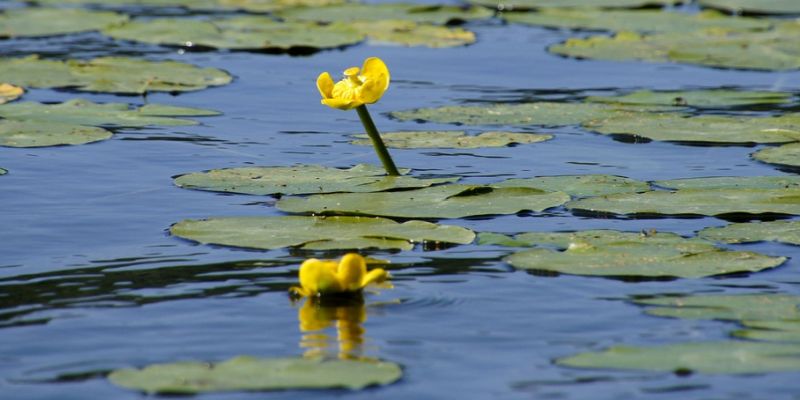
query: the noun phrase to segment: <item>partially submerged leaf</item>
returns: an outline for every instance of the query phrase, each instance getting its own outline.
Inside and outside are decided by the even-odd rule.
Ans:
[[[323,389],[342,388],[357,390],[370,386],[391,384],[401,378],[402,371],[399,365],[389,362],[346,360],[328,360],[301,358],[259,358],[247,356],[239,356],[223,362],[215,363],[189,361],[164,364],[154,364],[141,369],[119,369],[110,373],[108,379],[117,386],[149,393],[176,394],[185,394],[230,391],[253,391],[299,389]]]
[[[732,332],[732,336],[753,340],[776,342],[789,342],[796,343],[800,342],[800,319],[794,320],[751,321],[744,320],[740,322],[747,329],[740,329]]]
[[[653,184],[668,189],[779,189],[800,188],[800,176],[786,175],[781,176],[757,176],[741,177],[737,176],[717,177],[686,178],[680,179],[654,181]]]
[[[800,221],[771,221],[767,222],[739,223],[732,224],[722,227],[712,227],[701,230],[698,235],[706,239],[729,243],[747,243],[763,241],[772,241],[800,245]]]
[[[600,174],[592,174],[588,175],[577,175],[543,176],[531,178],[514,178],[494,184],[499,187],[528,187],[551,191],[562,191],[574,197],[581,197],[598,196],[619,193],[631,193],[648,191],[651,187],[647,183],[624,177]]]
[[[762,91],[747,91],[724,89],[698,89],[700,90],[677,91],[657,91],[643,90],[616,96],[596,96],[588,97],[585,101],[604,103],[636,105],[661,105],[684,106],[699,108],[737,107],[738,106],[770,104],[783,104],[790,103],[792,99],[792,94],[788,92]]]
[[[107,26],[123,22],[128,19],[127,15],[104,11],[93,11],[76,8],[19,8],[5,10],[0,16],[0,37],[46,36],[68,34],[102,29]]]
[[[409,250],[413,248],[415,243],[430,242],[439,242],[463,244],[471,243],[476,235],[471,230],[457,226],[439,225],[428,222],[414,220],[398,223],[385,218],[336,216],[330,217],[281,216],[283,217],[223,217],[200,220],[184,220],[172,226],[170,230],[173,235],[202,243],[258,249],[274,249],[286,247],[299,247],[305,249],[339,249],[372,248]]]
[[[654,307],[647,308],[646,312],[651,315],[674,318],[728,320],[736,321],[743,320],[762,321],[800,319],[800,296],[796,296],[777,294],[747,294],[743,295],[700,295],[660,297],[636,300],[635,303]]]
[[[0,120],[0,146],[15,147],[40,147],[60,145],[73,145],[82,144],[104,140],[111,137],[112,133],[102,128],[48,121],[10,120]]]
[[[475,33],[459,27],[453,28],[404,20],[378,20],[376,21],[356,21],[347,24],[368,37],[368,43],[382,45],[423,46],[433,48],[457,47],[474,43],[476,39]]]
[[[503,10],[522,10],[563,7],[563,8],[586,7],[609,8],[637,8],[647,6],[658,6],[681,3],[683,0],[514,0],[504,1],[499,3],[495,0],[469,0],[470,3],[479,4],[489,7],[496,7]]]
[[[800,167],[800,143],[790,143],[781,146],[762,149],[752,154],[753,159],[766,163],[789,167]]]
[[[23,88],[9,84],[5,83],[0,83],[0,104],[4,104],[8,102],[15,100],[22,96],[25,92]]]
[[[343,22],[389,20],[405,20],[422,23],[438,24],[442,25],[450,23],[480,19],[491,18],[494,13],[490,10],[483,7],[468,7],[449,5],[426,5],[403,3],[374,3],[370,4],[354,3],[346,3],[322,7],[299,7],[285,9],[277,13],[279,17],[290,20],[296,20],[326,22]]]
[[[738,14],[745,12],[747,13],[770,14],[800,14],[800,3],[794,0],[699,0],[700,6],[712,7]]]
[[[8,171],[6,169],[0,168],[0,175],[4,175],[8,173]]]
[[[501,214],[513,214],[524,210],[539,211],[561,205],[569,199],[568,195],[562,192],[549,192],[528,188],[493,188],[489,186],[476,186],[453,184],[406,191],[370,193],[349,193],[314,195],[306,198],[288,197],[281,199],[276,205],[280,210],[297,213],[371,215],[407,218],[459,218],[470,216]]]
[[[712,243],[696,238],[686,238],[671,232],[646,231],[638,232],[628,232],[612,230],[587,230],[571,232],[529,232],[513,235],[513,242],[507,241],[512,237],[493,233],[480,233],[477,244],[489,244],[514,247],[531,247],[535,246],[548,247],[554,247],[564,250],[574,247],[601,246],[635,244],[665,246],[691,246],[686,249],[691,249],[693,245],[697,245],[694,250],[711,250]]]
[[[426,187],[436,184],[454,182],[457,178],[420,179],[409,176],[386,176],[383,168],[363,164],[347,169],[343,169],[312,165],[301,165],[290,167],[252,167],[220,169],[182,175],[175,179],[175,184],[183,188],[258,195],[279,194],[309,194],[343,192],[375,192],[393,189]]]
[[[463,148],[505,147],[514,144],[524,144],[541,142],[551,139],[553,135],[541,134],[508,132],[492,131],[482,132],[477,135],[468,135],[463,131],[403,131],[382,133],[381,136],[386,146],[392,148]],[[350,142],[354,145],[372,146],[372,142],[367,135],[354,135],[357,139]]]

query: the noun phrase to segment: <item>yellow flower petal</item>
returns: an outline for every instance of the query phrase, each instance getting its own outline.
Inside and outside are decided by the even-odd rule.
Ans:
[[[318,76],[317,81],[317,87],[321,95],[324,99],[328,99],[332,98],[332,93],[334,85],[334,82],[331,76],[328,72],[324,72]]]
[[[390,81],[390,74],[388,68],[382,60],[376,57],[370,57],[364,61],[361,77],[364,83],[361,87],[360,100],[367,104],[375,103],[381,98],[384,92],[388,89]]]
[[[370,57],[365,60],[361,69],[357,67],[351,67],[344,71],[345,78],[335,83],[328,73],[321,73],[317,80],[317,86],[323,99],[321,103],[334,108],[345,110],[355,108],[365,104],[369,104],[377,102],[388,88],[390,81],[390,74],[388,68],[382,60],[376,57]]]
[[[370,271],[363,277],[361,284],[362,288],[370,284],[375,283],[381,283],[385,281],[389,278],[389,274],[384,270],[380,268],[375,269]]]
[[[316,259],[308,259],[301,265],[299,273],[300,282],[302,287],[311,297],[323,293],[333,293],[342,292],[344,289],[335,273],[336,262],[332,261],[324,261]]]
[[[363,287],[362,283],[363,279],[367,273],[365,259],[360,255],[353,253],[349,253],[342,258],[338,266],[337,275],[342,286],[348,291],[355,291],[359,290]]]
[[[347,110],[358,107],[363,104],[354,100],[349,100],[343,99],[333,98],[331,99],[323,99],[321,103],[330,107],[342,110]]]

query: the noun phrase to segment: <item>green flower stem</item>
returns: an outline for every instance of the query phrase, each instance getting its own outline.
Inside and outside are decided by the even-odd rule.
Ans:
[[[384,144],[376,127],[365,105],[357,106],[356,109],[367,134],[371,140],[374,148],[384,167],[388,175],[393,176],[398,176],[400,175],[387,149]]]

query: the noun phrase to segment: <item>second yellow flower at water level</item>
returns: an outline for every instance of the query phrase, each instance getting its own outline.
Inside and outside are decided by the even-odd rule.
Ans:
[[[355,253],[346,254],[340,261],[312,259],[306,260],[301,266],[299,272],[300,287],[293,287],[289,290],[301,296],[316,297],[335,294],[358,293],[368,285],[374,283],[382,283],[389,278],[389,273],[380,268],[367,271],[365,258]]]

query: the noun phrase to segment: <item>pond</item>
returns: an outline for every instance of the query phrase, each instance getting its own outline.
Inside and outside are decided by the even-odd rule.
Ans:
[[[302,356],[386,361],[402,367],[400,380],[360,390],[342,389],[216,392],[200,395],[209,399],[319,398],[483,398],[618,399],[753,398],[794,399],[800,393],[797,328],[787,329],[789,339],[761,340],[757,335],[782,330],[762,327],[759,322],[797,323],[798,247],[773,241],[712,245],[778,261],[759,272],[735,269],[683,278],[677,275],[562,273],[547,268],[565,261],[554,259],[529,268],[505,257],[529,249],[469,240],[468,245],[426,241],[408,249],[360,249],[361,254],[386,261],[394,288],[366,292],[363,301],[314,310],[287,295],[297,281],[298,266],[307,258],[339,258],[347,249],[318,250],[283,247],[262,250],[201,243],[171,235],[170,227],[181,221],[214,217],[291,215],[275,206],[290,197],[192,190],[175,186],[173,177],[212,169],[309,164],[339,168],[380,163],[371,147],[351,144],[351,135],[364,132],[357,114],[321,106],[314,79],[325,70],[338,79],[339,71],[375,56],[385,61],[393,77],[388,91],[369,109],[380,131],[462,130],[470,134],[494,130],[553,135],[549,141],[488,148],[390,148],[396,164],[419,178],[460,178],[459,184],[486,185],[514,178],[565,175],[608,174],[644,182],[701,177],[794,177],[797,170],[753,160],[751,154],[772,144],[650,140],[648,127],[638,136],[599,133],[580,121],[548,124],[499,122],[470,125],[389,113],[424,108],[551,102],[578,104],[588,97],[622,95],[641,90],[664,91],[715,89],[788,92],[782,103],[681,109],[664,111],[742,118],[787,115],[800,110],[800,73],[793,69],[731,69],[670,61],[602,60],[555,55],[547,49],[575,37],[603,35],[603,30],[575,30],[505,22],[502,12],[458,26],[475,33],[475,44],[438,48],[367,41],[318,51],[249,51],[173,46],[112,38],[97,31],[41,36],[19,36],[0,40],[0,56],[7,58],[38,54],[42,60],[90,59],[107,56],[176,61],[224,70],[234,78],[231,83],[194,91],[147,91],[147,96],[30,85],[22,98],[1,108],[23,102],[59,103],[78,98],[97,103],[161,104],[218,111],[218,115],[186,117],[200,124],[175,126],[111,127],[112,138],[78,146],[0,147],[0,166],[9,172],[0,177],[0,392],[8,399],[142,398],[142,391],[118,387],[107,378],[109,371],[182,361],[222,362],[243,355],[267,359]],[[703,228],[726,226],[729,222],[792,221],[793,212],[738,213],[742,200],[733,200],[733,210],[719,217],[643,211],[638,214],[588,211],[566,205],[453,218],[421,217],[426,221],[467,228],[477,233],[565,232],[606,229],[630,232],[641,238],[669,232],[691,239]],[[568,365],[571,357],[621,346],[652,348],[698,342],[699,362],[744,365],[744,374],[690,365],[620,368],[601,360],[600,365]],[[244,13],[112,4],[112,9],[140,18],[212,18]],[[768,296],[728,298],[710,308],[735,314],[665,318],[656,310],[693,302],[694,296]],[[763,353],[736,348],[702,354],[703,342],[776,344],[784,359],[765,362]],[[790,302],[784,314],[769,318],[748,309],[766,301],[766,314],[777,297]],[[542,252],[565,251],[556,244],[536,242]],[[701,7],[691,3],[671,11],[695,14]],[[31,4],[3,2],[4,11],[36,6]],[[570,244],[604,249],[602,244],[574,239]],[[604,255],[591,255],[572,264],[588,265]],[[779,188],[792,197],[797,183]],[[781,201],[797,208],[797,196]],[[655,365],[669,357],[663,355],[649,358]]]

